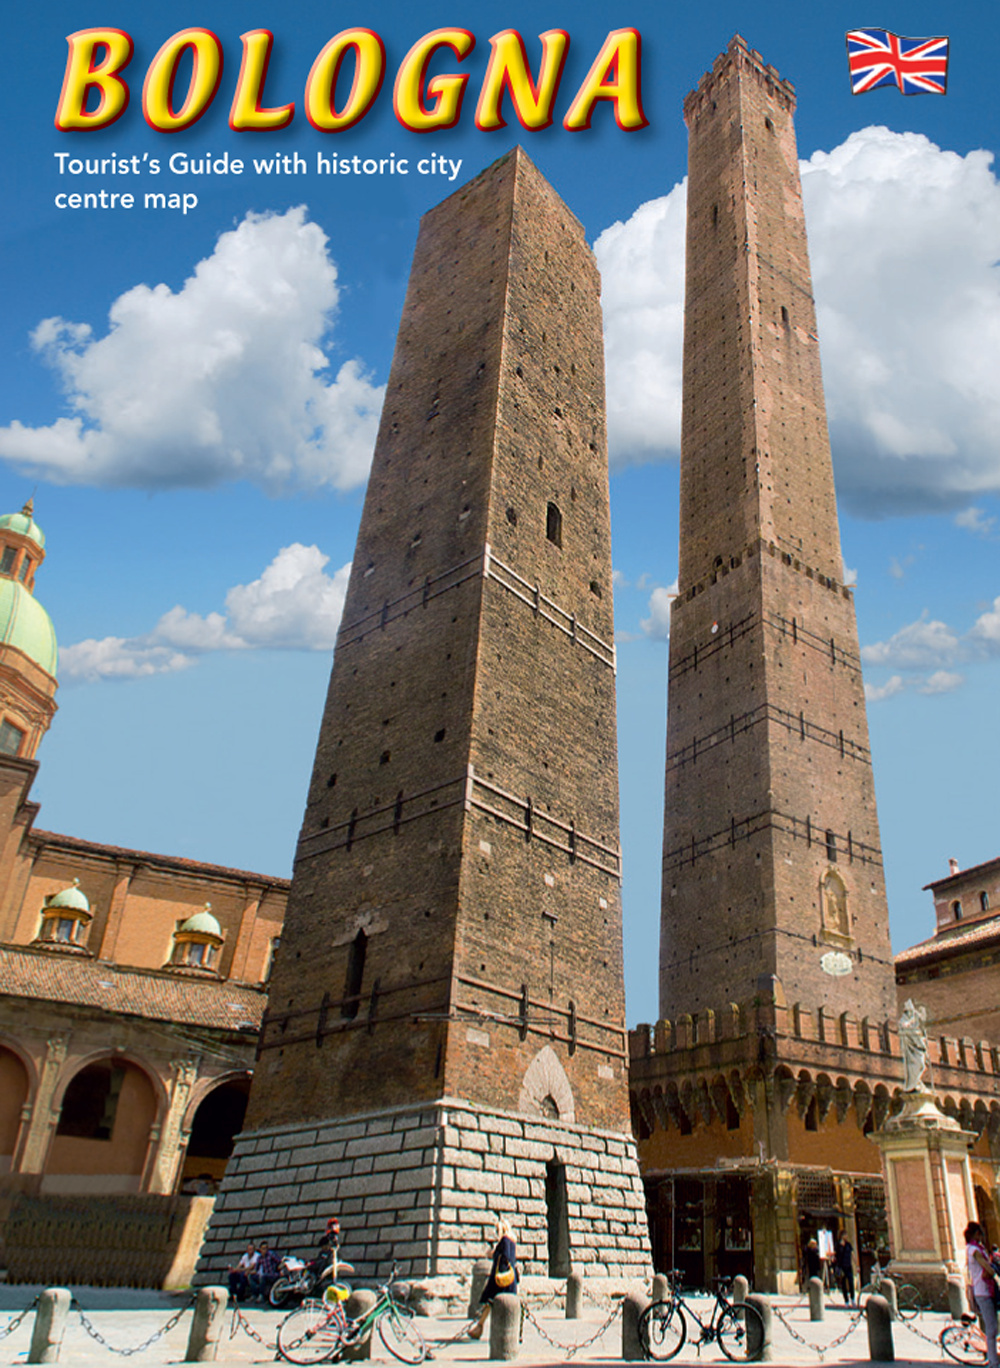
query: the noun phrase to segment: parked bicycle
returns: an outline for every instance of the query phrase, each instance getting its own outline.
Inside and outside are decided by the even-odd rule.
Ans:
[[[731,1303],[726,1294],[732,1280],[727,1278],[715,1278],[715,1301],[707,1323],[691,1304],[685,1300],[680,1289],[681,1275],[679,1270],[672,1270],[668,1276],[671,1283],[671,1293],[668,1299],[654,1302],[641,1314],[638,1327],[640,1344],[646,1358],[665,1361],[676,1357],[687,1338],[687,1315],[697,1322],[701,1334],[693,1343],[698,1350],[705,1344],[717,1343],[727,1358],[733,1361],[752,1361],[761,1355],[764,1339],[764,1325],[759,1312],[752,1305]]]
[[[984,1365],[987,1361],[987,1351],[986,1340],[975,1316],[963,1314],[960,1319],[946,1326],[939,1337],[939,1342],[944,1353],[957,1362],[969,1365]]]
[[[896,1303],[899,1316],[906,1320],[914,1318],[924,1307],[923,1299],[918,1289],[912,1284],[904,1283],[896,1286]],[[859,1302],[862,1297],[873,1294],[884,1295],[883,1283],[888,1280],[887,1270],[876,1261],[872,1267],[869,1281],[859,1290]]]
[[[376,1330],[383,1345],[394,1357],[407,1364],[420,1364],[427,1356],[427,1346],[413,1319],[413,1313],[398,1298],[405,1298],[409,1288],[404,1284],[393,1284],[398,1267],[394,1264],[387,1283],[378,1288],[379,1296],[374,1306],[360,1318],[349,1318],[343,1307],[350,1290],[337,1283],[327,1289],[323,1301],[307,1300],[281,1322],[277,1332],[277,1347],[282,1357],[295,1364],[308,1365],[337,1360],[347,1346],[357,1343]]]

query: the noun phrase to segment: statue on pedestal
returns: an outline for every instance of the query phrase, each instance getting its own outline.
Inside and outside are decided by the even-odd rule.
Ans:
[[[928,1046],[926,1028],[927,1013],[924,1007],[915,1005],[912,999],[907,999],[898,1023],[898,1032],[904,1068],[903,1093],[927,1091],[927,1084],[923,1077],[927,1070],[927,1056]]]

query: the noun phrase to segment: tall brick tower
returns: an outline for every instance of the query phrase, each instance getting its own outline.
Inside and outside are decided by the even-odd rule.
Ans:
[[[364,1272],[384,1271],[393,1256],[416,1275],[464,1271],[484,1250],[496,1211],[509,1214],[530,1269],[562,1276],[572,1262],[614,1276],[637,1276],[649,1266],[642,1191],[628,1119],[621,924],[610,537],[599,278],[580,226],[521,150],[511,152],[423,218],[386,396],[247,1117],[214,1219],[204,1267],[222,1262],[246,1235],[267,1234],[286,1247],[320,1229],[326,1213],[340,1214],[346,1255]]]
[[[866,1134],[885,1118],[900,1077],[894,1015],[894,978],[854,606],[843,573],[793,122],[794,89],[737,36],[685,101],[689,163],[679,588],[671,620],[660,968],[661,1022],[632,1033],[631,1101],[650,1207],[655,1264],[682,1267],[701,1286],[716,1274],[746,1273],[760,1289],[796,1287],[804,1241],[821,1230],[845,1229],[868,1267],[886,1232],[879,1155]]]
[[[882,866],[853,599],[845,589],[793,121],[794,89],[737,40],[685,102],[689,157],[679,591],[671,621],[660,981],[662,1015],[696,1011],[715,1001],[743,1001],[775,977],[789,999],[881,1020],[893,1012],[895,994]]]

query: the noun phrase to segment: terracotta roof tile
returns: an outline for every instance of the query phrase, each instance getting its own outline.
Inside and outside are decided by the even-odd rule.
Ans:
[[[1000,944],[1000,918],[994,917],[970,925],[957,933],[938,934],[902,952],[895,957],[896,967],[909,967],[924,961],[947,957],[953,953],[979,947],[994,942]]]
[[[246,1023],[258,1030],[266,1001],[265,991],[243,985],[176,975],[169,971],[146,971],[121,967],[109,962],[8,945],[0,947],[0,992],[6,995],[98,1008],[103,1011],[231,1031]]]

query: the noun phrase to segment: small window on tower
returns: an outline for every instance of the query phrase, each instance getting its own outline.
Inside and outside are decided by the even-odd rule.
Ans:
[[[562,548],[562,515],[556,503],[549,502],[547,508],[546,535],[548,540],[558,547]]]
[[[827,858],[830,863],[835,863],[837,860],[837,851],[836,834],[831,830],[827,830],[826,835],[826,848]]]
[[[979,896],[980,908],[981,911],[988,911],[990,906],[988,893],[985,890],[980,892]]]
[[[955,900],[952,904],[952,910],[954,918],[957,921],[962,919],[962,905],[960,900]]]
[[[346,1020],[354,1020],[359,1012],[361,990],[364,974],[368,937],[360,928],[349,950],[344,993],[344,999],[341,1005],[341,1017]]]
[[[0,574],[9,575],[13,573],[13,569],[17,554],[16,548],[11,547],[5,547],[0,558]]]
[[[15,756],[19,754],[25,735],[24,731],[20,729],[5,719],[0,725],[0,754]]]
[[[18,569],[17,579],[22,582],[26,579],[31,566],[30,556],[25,555]]]

